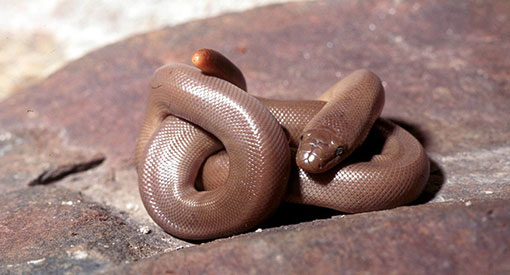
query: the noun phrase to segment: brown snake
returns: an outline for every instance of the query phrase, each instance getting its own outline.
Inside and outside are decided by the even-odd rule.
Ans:
[[[429,161],[421,144],[409,133],[392,122],[379,118],[384,102],[384,90],[378,77],[370,71],[359,70],[341,80],[316,101],[284,101],[256,98],[245,93],[246,85],[239,69],[219,53],[209,50],[202,50],[193,55],[193,62],[199,69],[180,64],[162,66],[153,74],[146,113],[137,143],[136,156],[140,193],[146,209],[155,222],[170,234],[185,239],[201,240],[227,236],[245,231],[255,226],[272,214],[282,200],[325,207],[351,213],[391,208],[414,201],[423,189],[429,175]],[[298,168],[290,159],[294,154]]]

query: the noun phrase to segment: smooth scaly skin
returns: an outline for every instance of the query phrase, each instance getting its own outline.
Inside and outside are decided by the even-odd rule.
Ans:
[[[142,200],[153,219],[169,233],[185,239],[209,239],[238,233],[255,225],[268,216],[279,204],[285,183],[288,167],[281,162],[277,165],[264,154],[272,153],[273,157],[284,159],[290,155],[278,149],[276,143],[281,143],[282,132],[278,132],[269,118],[264,118],[247,130],[235,120],[233,110],[240,108],[253,114],[266,113],[259,106],[242,96],[243,92],[222,80],[206,77],[186,66],[175,65],[159,68],[154,77],[146,116],[137,145],[137,162]],[[286,195],[288,201],[327,207],[346,212],[358,212],[388,208],[407,203],[415,199],[421,192],[428,177],[429,163],[425,153],[418,141],[403,129],[386,120],[378,120],[364,146],[344,163],[325,173],[311,174],[302,169],[294,168],[293,180]],[[367,120],[375,119],[379,115],[383,99],[378,92],[368,91],[378,89],[377,78],[367,71],[359,71],[328,91],[323,99],[332,98],[328,104],[318,101],[286,102],[261,99],[285,130],[291,146],[297,146],[303,129],[319,129],[320,137],[311,139],[321,142],[338,137],[327,135],[331,126],[326,123],[335,119],[346,120],[355,130],[355,135],[362,136],[367,134],[371,125]],[[200,167],[207,157],[224,146],[205,131],[188,122],[169,115],[171,113],[199,125],[219,138],[225,145],[229,154],[219,153],[208,158],[197,184],[199,189],[211,190],[198,193],[194,186]],[[182,94],[182,90],[200,90],[203,98],[217,98],[206,106],[195,96],[188,99],[173,94]],[[362,141],[345,139],[344,145],[348,154]],[[220,95],[233,93],[236,99],[243,98],[239,101],[225,100],[220,96],[207,96],[211,91]],[[345,112],[359,112],[367,106],[370,111],[359,120]],[[246,144],[273,144],[269,149],[254,146],[246,150]],[[265,135],[258,133],[267,124],[274,128]],[[307,125],[309,121],[325,123],[325,125]],[[216,125],[220,115],[226,120]],[[341,112],[326,108],[333,105]],[[254,149],[263,149],[255,156]],[[229,155],[234,165],[229,167]],[[345,94],[356,94],[353,99]],[[316,117],[326,110],[321,119]],[[217,108],[210,114],[208,108]],[[268,140],[254,141],[261,137]],[[361,101],[361,107],[355,107]]]
[[[429,161],[420,143],[409,133],[397,125],[385,119],[378,119],[372,128],[364,143],[343,163],[323,173],[309,173],[293,164],[288,190],[284,199],[289,202],[325,207],[348,213],[356,213],[368,211],[387,209],[412,202],[418,197],[427,181],[429,174]],[[199,177],[200,189],[205,190],[211,190],[220,186],[224,183],[229,171],[229,158],[225,151],[220,151],[207,159]],[[276,115],[277,119],[281,122],[286,118]],[[298,137],[294,136],[291,144],[298,141]]]
[[[373,73],[367,70],[357,70],[340,81],[326,92],[329,98],[325,98],[327,102],[321,110],[309,120],[302,132],[302,138],[298,147],[296,160],[299,167],[310,173],[321,173],[331,169],[350,155],[365,139],[372,126],[381,113],[384,102],[384,91],[380,79]]]
[[[162,67],[156,71],[151,82],[151,91],[146,115],[137,146],[137,156],[140,193],[146,209],[157,224],[173,235],[186,239],[206,239],[222,237],[244,231],[256,225],[269,216],[276,208],[283,197],[288,180],[290,167],[290,153],[286,137],[281,127],[268,110],[257,100],[230,83],[217,78],[204,75],[197,69],[184,65],[176,64]],[[191,124],[168,114],[175,115],[202,127],[220,140],[231,157],[232,165],[227,181],[223,186],[212,191],[198,192],[194,186],[195,179],[201,165],[208,155],[221,148],[209,134]],[[188,147],[188,142],[196,133],[203,136],[199,143]],[[155,130],[164,118],[163,126],[144,148],[148,139]],[[173,124],[170,128],[164,125]]]

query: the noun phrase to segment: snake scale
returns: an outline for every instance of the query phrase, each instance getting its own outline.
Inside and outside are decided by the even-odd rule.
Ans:
[[[392,122],[379,117],[384,104],[384,91],[379,77],[367,70],[355,71],[334,85],[317,100],[287,101],[257,98],[246,93],[246,83],[240,70],[224,56],[213,50],[204,49],[196,52],[192,59],[196,67],[180,64],[169,64],[158,69],[152,77],[146,112],[137,143],[136,158],[140,194],[145,207],[155,222],[169,233],[183,239],[200,240],[224,237],[249,230],[269,217],[283,200],[329,208],[350,213],[387,209],[412,202],[422,192],[429,175],[429,160],[421,144],[408,132]]]

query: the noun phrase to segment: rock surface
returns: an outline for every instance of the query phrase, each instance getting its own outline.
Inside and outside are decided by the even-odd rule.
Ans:
[[[289,0],[246,0],[242,1],[230,0],[217,1],[213,0],[201,0],[189,1],[183,0],[171,1],[147,0],[142,2],[134,0],[111,0],[106,2],[73,0],[47,0],[43,1],[21,0],[14,1],[6,0],[0,0],[0,18],[10,18],[0,21],[0,101],[9,95],[33,84],[57,70],[71,60],[79,58],[90,51],[132,35],[167,26],[171,26],[188,21],[212,17],[224,13],[244,10],[273,3],[289,2]]]
[[[14,191],[2,195],[2,205],[0,205],[0,250],[2,254],[0,265],[3,271],[24,272],[65,273],[88,272],[95,272],[106,264],[118,264],[137,260],[151,255],[158,251],[163,251],[166,246],[164,241],[146,234],[137,228],[127,224],[122,215],[114,216],[109,209],[88,200],[78,193],[52,186],[40,186],[27,189]]]
[[[257,237],[251,235],[241,236],[232,241],[228,240],[156,256],[120,268],[114,271],[124,274],[199,274],[205,271],[211,274],[336,274],[340,273],[395,274],[504,274],[510,271],[508,229],[510,218],[510,200],[494,200],[489,202],[451,203],[432,204],[421,207],[419,211],[409,207],[404,207],[390,211],[383,211],[347,216],[337,216],[331,219],[315,221],[305,225],[299,224],[261,232]],[[482,251],[489,251],[492,253],[479,253]]]
[[[510,104],[508,44],[510,6],[504,1],[397,1],[345,1],[306,2],[272,6],[195,22],[136,36],[93,52],[71,63],[45,80],[0,103],[0,201],[5,202],[0,207],[0,269],[15,273],[84,272],[164,271],[197,273],[286,271],[297,273],[305,270],[386,273],[475,273],[488,270],[496,274],[510,271],[504,259],[510,256],[508,203],[510,199]],[[156,68],[168,62],[189,62],[192,51],[202,47],[214,48],[223,52],[238,64],[246,75],[250,93],[277,98],[313,98],[351,71],[363,67],[376,71],[383,79],[387,94],[383,116],[392,119],[412,132],[424,145],[431,158],[431,176],[426,191],[413,206],[379,212],[344,216],[322,209],[285,205],[276,217],[263,226],[264,230],[196,246],[166,235],[149,219],[140,202],[133,156],[135,140],[144,109],[149,77]]]

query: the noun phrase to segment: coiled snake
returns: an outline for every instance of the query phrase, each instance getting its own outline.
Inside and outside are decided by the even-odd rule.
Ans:
[[[247,94],[244,78],[238,68],[218,52],[203,49],[196,52],[192,58],[196,68],[181,64],[171,64],[159,68],[152,77],[146,113],[137,142],[136,157],[140,193],[146,209],[155,222],[169,233],[180,238],[197,240],[218,238],[245,231],[255,226],[272,214],[282,200],[325,207],[351,213],[391,208],[414,201],[423,189],[429,175],[429,161],[421,144],[409,133],[392,122],[379,118],[384,102],[384,90],[378,77],[370,71],[358,70],[347,76],[327,91],[316,101],[285,101],[256,98]],[[366,147],[377,152],[362,156]]]

